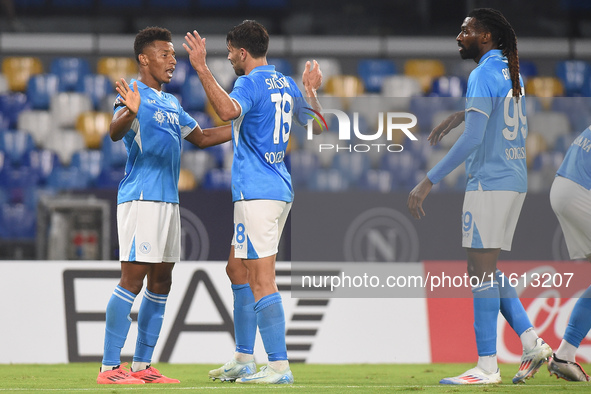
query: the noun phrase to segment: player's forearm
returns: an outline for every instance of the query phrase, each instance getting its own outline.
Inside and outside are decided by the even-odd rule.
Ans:
[[[117,112],[114,116],[112,121],[110,125],[109,131],[112,141],[117,141],[122,139],[129,130],[130,130],[134,120],[136,119],[136,114],[132,114],[127,108],[123,108]]]
[[[316,90],[308,87],[305,87],[306,98],[305,98],[310,107],[316,111],[320,113],[322,112],[322,107],[318,99],[317,95]],[[313,124],[313,134],[321,134],[323,130],[320,125],[315,122]]]
[[[237,118],[240,114],[240,108],[223,88],[218,83],[207,66],[196,69],[209,101],[217,115],[224,121],[228,121]]]

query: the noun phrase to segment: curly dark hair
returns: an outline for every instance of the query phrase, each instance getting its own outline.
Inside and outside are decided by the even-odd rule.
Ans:
[[[498,49],[501,49],[503,54],[508,60],[508,66],[513,88],[513,97],[520,97],[521,93],[521,88],[519,78],[519,63],[517,45],[517,38],[514,30],[507,20],[500,11],[490,8],[479,8],[472,11],[468,16],[475,19],[475,26],[482,31],[487,31],[491,33],[492,39],[497,45]]]
[[[143,52],[145,47],[151,45],[155,41],[161,41],[172,42],[172,34],[168,29],[159,27],[148,27],[139,31],[135,38],[134,45],[134,51],[137,63],[139,63],[139,55]]]
[[[256,21],[252,20],[245,20],[227,33],[226,42],[235,48],[243,48],[247,50],[253,58],[258,58],[265,56],[268,50],[269,38],[268,32],[263,25]]]

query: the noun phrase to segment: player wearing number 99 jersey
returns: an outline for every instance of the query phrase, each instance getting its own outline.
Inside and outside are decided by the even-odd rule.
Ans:
[[[525,143],[527,128],[523,85],[519,72],[516,35],[511,26],[499,11],[491,9],[475,9],[466,17],[456,38],[461,58],[474,60],[479,65],[469,76],[465,111],[452,115],[433,130],[428,138],[433,145],[465,119],[465,130],[447,154],[409,194],[408,207],[412,215],[418,219],[425,215],[422,204],[432,187],[464,161],[466,165],[467,182],[463,210],[463,234],[462,245],[467,251],[468,273],[471,277],[496,279],[482,282],[472,288],[474,300],[474,326],[479,359],[477,366],[456,377],[441,379],[442,384],[492,384],[501,382],[496,355],[497,319],[499,310],[520,337],[524,351],[520,368],[513,379],[513,383],[523,382],[532,376],[553,352],[537,335],[515,291],[496,267],[500,250],[510,250],[514,232],[527,190]]]

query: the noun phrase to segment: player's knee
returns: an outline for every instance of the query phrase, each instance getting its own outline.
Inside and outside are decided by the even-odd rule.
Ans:
[[[135,278],[127,276],[122,276],[120,280],[119,285],[120,286],[136,295],[139,294],[143,286],[143,278]]]

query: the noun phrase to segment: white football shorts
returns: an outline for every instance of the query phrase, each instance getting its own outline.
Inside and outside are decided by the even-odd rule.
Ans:
[[[551,205],[557,217],[563,232],[569,254],[571,259],[585,259],[591,255],[591,191],[577,183],[561,176],[557,176],[554,180],[550,192],[550,199]]]
[[[234,202],[234,234],[232,242],[236,258],[247,259],[256,259],[271,256],[277,254],[280,238],[292,205],[292,203],[275,200],[242,200]]]
[[[466,248],[487,249],[500,249],[510,251],[515,229],[526,194],[512,191],[489,191],[477,190],[466,192],[463,206],[462,223],[462,231],[463,235],[462,246]]]
[[[121,261],[131,261],[151,263],[159,263],[163,262],[176,263],[180,262],[180,249],[181,230],[179,204],[151,201],[136,201],[119,204],[117,210],[118,235]]]

